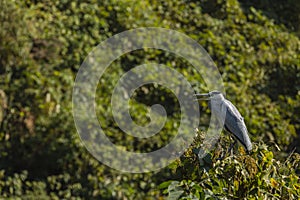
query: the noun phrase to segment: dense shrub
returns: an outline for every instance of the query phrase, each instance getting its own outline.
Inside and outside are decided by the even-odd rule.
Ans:
[[[297,13],[293,13],[293,22],[288,22],[289,13],[274,17],[271,13],[277,13],[285,7],[279,9],[266,0],[260,7],[238,0],[198,1],[171,0],[161,1],[105,1],[90,0],[85,2],[68,0],[60,1],[17,1],[1,0],[0,22],[0,198],[21,199],[69,199],[157,199],[167,197],[188,199],[241,198],[248,199],[269,198],[295,199],[300,197],[299,174],[299,148],[300,120],[300,41],[298,36]],[[199,139],[174,163],[157,173],[139,174],[121,174],[96,161],[83,146],[76,132],[71,111],[72,89],[75,77],[81,63],[90,51],[103,40],[117,33],[137,27],[163,27],[177,30],[186,34],[200,43],[209,53],[220,70],[225,85],[227,97],[238,107],[244,117],[255,147],[253,154],[247,155],[236,148],[234,156],[227,155],[223,161],[216,161],[220,148],[213,150],[202,165],[192,151],[200,145]],[[169,117],[161,137],[157,137],[155,143],[126,137],[113,121],[109,104],[111,91],[122,73],[137,65],[151,62],[162,63],[177,70],[187,77],[196,91],[207,90],[202,78],[183,58],[167,54],[159,50],[140,50],[125,55],[115,61],[97,89],[97,114],[107,134],[115,143],[128,149],[139,151],[149,151],[162,146],[174,135],[180,115],[176,98],[169,90],[153,85],[144,86],[138,90],[131,102],[132,117],[140,124],[147,124],[147,109],[154,103],[160,103],[166,107]],[[231,140],[225,135],[220,139],[223,150]],[[202,116],[203,123],[209,120],[209,112]],[[294,9],[293,4],[287,3],[285,8]]]

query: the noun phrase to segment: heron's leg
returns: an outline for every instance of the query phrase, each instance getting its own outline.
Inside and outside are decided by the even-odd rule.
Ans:
[[[226,155],[226,151],[225,153],[222,149],[222,146],[220,144],[221,138],[218,138],[218,142],[217,145],[218,147],[216,148],[220,148],[220,152],[219,157],[215,160],[223,160]]]
[[[235,144],[236,146],[237,141],[235,138],[234,141],[230,146],[227,151],[224,152],[226,153],[222,153],[222,155],[218,158],[216,159],[219,160],[223,160],[225,157],[227,153],[233,153],[231,152],[234,146]]]
[[[215,160],[223,160],[225,158],[226,154],[227,153],[222,153],[222,155],[218,158]]]
[[[223,150],[221,150],[220,156],[215,160],[223,160],[225,157],[227,153],[227,152]],[[222,147],[220,143],[221,139],[222,138],[218,138],[218,147],[220,144],[221,148],[222,149]]]
[[[228,154],[229,152],[232,153],[231,151],[236,143],[237,143],[237,140],[235,138],[234,141],[230,146],[227,152]]]
[[[226,151],[222,150],[221,153],[220,157],[215,160],[222,160],[226,157],[227,151],[225,150]],[[222,148],[222,147],[221,146],[221,148]]]

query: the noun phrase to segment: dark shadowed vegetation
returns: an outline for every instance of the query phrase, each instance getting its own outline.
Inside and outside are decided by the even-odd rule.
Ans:
[[[300,199],[300,165],[300,85],[300,2],[295,0],[282,1],[278,0],[247,1],[243,0],[203,0],[125,1],[101,0],[76,1],[0,0],[0,195],[1,199],[200,199]],[[253,143],[254,149],[251,155],[246,155],[242,148],[235,147],[233,155],[229,155],[222,161],[217,160],[221,151],[227,148],[231,140],[226,134],[222,135],[219,145],[205,158],[205,162],[199,163],[192,149],[199,148],[209,120],[209,110],[203,109],[200,131],[195,132],[195,141],[180,159],[158,172],[143,174],[132,174],[120,173],[102,164],[92,157],[82,144],[75,128],[72,113],[72,89],[76,74],[83,60],[97,44],[115,34],[138,27],[162,27],[176,30],[186,34],[204,47],[219,68],[226,90],[226,96],[237,106],[244,117]],[[136,91],[132,99],[130,111],[133,119],[140,125],[149,123],[147,112],[150,106],[156,103],[163,104],[168,114],[168,120],[159,137],[155,138],[155,142],[127,137],[118,127],[111,115],[110,96],[117,81],[123,73],[135,66],[148,62],[162,63],[179,71],[189,80],[196,92],[207,90],[202,78],[185,59],[158,50],[147,49],[129,53],[116,60],[98,85],[96,102],[98,119],[109,138],[120,146],[132,150],[149,152],[166,144],[176,133],[180,119],[179,104],[174,95],[167,89],[153,84],[143,86]],[[200,103],[205,108],[207,104]]]

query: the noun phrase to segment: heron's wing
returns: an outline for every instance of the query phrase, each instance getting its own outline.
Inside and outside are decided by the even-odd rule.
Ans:
[[[244,122],[244,120],[243,118],[237,109],[230,101],[226,100],[223,103],[226,108],[225,127],[228,131],[232,133],[244,146],[248,151],[251,151],[252,150],[252,146],[250,138],[249,139],[247,128]]]

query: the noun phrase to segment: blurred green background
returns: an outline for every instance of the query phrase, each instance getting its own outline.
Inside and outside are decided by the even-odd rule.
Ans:
[[[300,151],[300,2],[296,0],[253,0],[200,0],[128,1],[104,0],[75,1],[69,0],[55,1],[49,0],[40,1],[28,0],[0,0],[0,195],[1,199],[220,199],[300,199],[299,167]],[[227,98],[235,104],[244,117],[255,149],[251,155],[246,155],[241,148],[235,148],[235,153],[221,161],[216,160],[220,151],[224,150],[231,140],[226,134],[222,135],[220,145],[209,154],[204,163],[200,164],[191,150],[200,146],[205,129],[200,127],[194,142],[180,159],[158,172],[143,174],[133,174],[121,173],[106,166],[95,160],[83,146],[76,131],[72,114],[72,89],[76,74],[82,62],[91,50],[102,41],[120,32],[139,27],[164,27],[182,32],[195,40],[204,47],[219,68],[225,85]],[[111,114],[110,95],[119,76],[134,66],[149,62],[162,63],[179,71],[186,77],[197,91],[207,90],[200,75],[183,59],[158,50],[149,49],[131,52],[116,60],[98,85],[97,94],[97,113],[103,128],[112,141],[127,149],[137,151],[142,150],[149,151],[162,147],[177,130],[180,117],[179,105],[174,95],[166,89],[156,85],[146,85],[137,90],[131,102],[131,115],[140,124],[148,124],[147,113],[149,106],[155,103],[160,103],[165,106],[168,114],[168,120],[161,134],[154,141],[140,140],[126,136],[116,125]],[[204,108],[201,124],[206,127],[209,116],[209,110]]]

